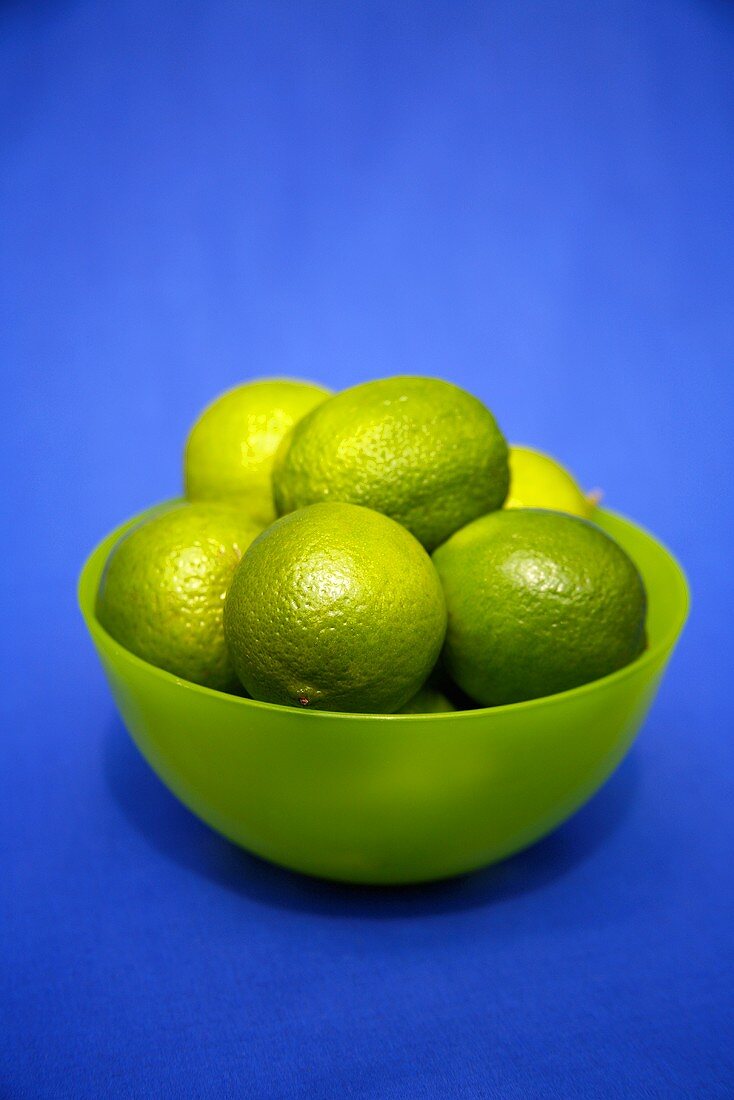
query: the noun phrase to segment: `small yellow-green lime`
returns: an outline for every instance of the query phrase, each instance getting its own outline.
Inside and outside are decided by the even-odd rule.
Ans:
[[[252,543],[237,569],[225,603],[224,630],[234,667],[245,688],[256,699],[279,704],[329,710],[376,713],[395,711],[414,695],[429,674],[440,651],[446,627],[446,609],[441,585],[428,553],[406,529],[380,513],[347,503],[321,503],[294,512],[275,522]]]
[[[113,549],[105,567],[97,598],[97,615],[102,625],[119,643],[143,659],[186,680],[223,691],[238,684],[226,649],[222,621],[225,594],[242,554],[261,529],[237,505],[217,503],[179,504],[141,523],[126,533]]]
[[[561,511],[588,519],[593,512],[594,502],[584,494],[569,471],[549,455],[527,447],[512,445],[509,452],[510,486],[504,508],[541,508]]]
[[[429,679],[409,701],[398,712],[402,714],[423,714],[453,712],[457,708],[444,692]]]
[[[637,568],[621,546],[592,522],[558,512],[535,509],[502,510],[478,519],[454,535],[432,556],[444,587],[449,618],[443,660],[448,673],[470,697],[485,705],[512,703],[564,691],[611,673],[635,659],[645,646],[646,593]]]
[[[333,396],[306,415],[284,441],[276,457],[273,473],[274,502],[280,515],[318,501],[340,501],[363,505],[393,518],[407,528],[430,551],[467,522],[503,505],[509,481],[506,442],[493,416],[481,401],[451,383],[433,378],[405,376],[363,383]]]
[[[186,445],[184,461],[185,492],[190,501],[239,499],[253,518],[264,526],[275,518],[271,482],[273,457],[283,438],[294,424],[315,406],[324,401],[330,392],[323,387],[302,381],[282,379],[267,379],[243,384],[221,395],[201,415],[191,430]]]

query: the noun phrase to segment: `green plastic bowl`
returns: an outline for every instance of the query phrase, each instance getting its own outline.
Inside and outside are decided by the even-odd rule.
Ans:
[[[219,693],[180,679],[141,660],[114,641],[95,619],[95,599],[103,566],[114,543],[141,515],[110,534],[93,552],[83,567],[79,584],[80,606],[126,727],[154,771],[185,805],[221,834],[263,858],[307,874],[356,883],[393,884],[434,880],[471,871],[507,857],[547,834],[587,801],[620,763],[645,718],[687,616],[688,592],[685,576],[672,555],[643,529],[612,513],[598,509],[594,519],[623,545],[640,568],[649,594],[648,648],[637,661],[609,676],[561,694],[496,708],[428,715],[362,715],[298,710]]]

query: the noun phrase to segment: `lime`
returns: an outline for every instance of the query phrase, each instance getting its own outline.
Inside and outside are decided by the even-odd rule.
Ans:
[[[399,713],[406,714],[422,714],[452,712],[456,710],[455,706],[443,691],[429,680],[404,706],[400,708]]]
[[[254,519],[264,526],[275,518],[272,496],[271,477],[273,457],[284,436],[299,419],[328,396],[330,391],[314,384],[292,380],[271,379],[243,384],[221,395],[204,411],[191,430],[186,445],[184,464],[185,493],[190,501],[239,499]]]
[[[429,551],[473,518],[502,506],[509,482],[506,443],[490,411],[477,399],[451,383],[432,378],[408,376],[390,378],[361,384],[335,395],[306,415],[294,428],[277,453],[273,474],[275,505],[280,515],[318,501],[344,501],[367,506],[402,523]]]
[[[116,544],[106,564],[97,598],[97,617],[112,637],[139,657],[186,680],[225,691],[237,684],[225,644],[222,621],[225,594],[242,553],[261,529],[239,509],[226,503],[179,504],[135,526]]]
[[[588,518],[592,515],[594,502],[583,493],[569,471],[549,455],[530,448],[512,445],[509,452],[510,486],[504,508],[542,508],[556,510]]]
[[[387,517],[362,507],[344,503],[320,503],[289,514],[266,529],[249,548],[237,569],[225,603],[224,622],[225,634],[236,672],[247,691],[257,699],[280,704],[330,710],[379,713],[395,711],[411,698],[428,676],[441,648],[447,621],[441,584],[429,556],[408,531]]]
[[[463,528],[434,553],[434,562],[444,585],[449,618],[443,659],[450,675],[472,698],[485,705],[511,703],[563,691],[611,673],[633,660],[644,649],[646,600],[642,579],[625,550],[593,523],[552,510],[521,509],[496,511]]]

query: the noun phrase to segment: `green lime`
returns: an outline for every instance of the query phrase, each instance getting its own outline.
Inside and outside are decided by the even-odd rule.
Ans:
[[[554,511],[519,509],[494,512],[463,528],[435,552],[434,561],[445,590],[449,619],[443,660],[451,677],[474,699],[485,705],[511,703],[564,691],[613,672],[632,661],[644,649],[646,601],[642,578],[624,550],[592,522]]]
[[[507,445],[490,411],[477,399],[451,383],[432,378],[410,376],[389,378],[361,384],[331,397],[304,417],[287,437],[277,454],[272,478],[275,502],[280,515],[318,501],[344,501],[367,506],[402,523],[429,551],[474,518],[502,506],[508,487]]]
[[[429,556],[408,531],[387,517],[365,508],[343,503],[320,503],[289,514],[266,529],[249,548],[237,569],[225,603],[224,631],[236,672],[248,692],[257,699],[280,704],[330,710],[379,713],[395,711],[416,693],[435,663],[445,634],[446,610],[440,582]]]
[[[452,712],[456,710],[455,706],[443,691],[429,680],[404,706],[400,708],[399,713],[406,714],[422,714]]]
[[[569,471],[549,455],[530,448],[512,445],[509,452],[510,486],[504,508],[540,508],[556,510],[586,518],[591,516],[594,506],[593,501],[583,493]]]
[[[201,415],[191,430],[186,445],[184,464],[185,493],[190,501],[239,499],[255,520],[264,526],[276,517],[272,498],[271,475],[273,458],[284,436],[299,419],[329,396],[329,391],[318,385],[294,380],[271,379],[243,384],[219,396]]]
[[[179,504],[131,529],[115,546],[106,564],[97,598],[97,615],[104,628],[119,643],[143,659],[186,680],[227,691],[237,683],[225,644],[222,621],[225,594],[244,550],[261,529],[239,508],[228,503]]]

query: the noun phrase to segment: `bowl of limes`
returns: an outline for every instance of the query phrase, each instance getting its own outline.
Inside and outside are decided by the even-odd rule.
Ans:
[[[125,725],[148,762],[177,797],[212,828],[260,857],[303,873],[354,883],[415,883],[466,873],[502,859],[547,834],[589,799],[622,760],[643,722],[688,614],[688,588],[678,561],[650,533],[583,494],[571,475],[546,454],[508,444],[489,409],[475,397],[440,379],[405,376],[368,382],[333,395],[313,384],[277,379],[247,383],[219,397],[200,417],[186,441],[184,498],[155,506],[108,534],[86,561],[79,582],[79,603]]]

